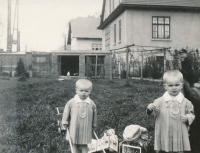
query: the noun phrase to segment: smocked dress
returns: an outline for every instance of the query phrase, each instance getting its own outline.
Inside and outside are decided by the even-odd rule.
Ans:
[[[181,92],[173,99],[172,98],[167,91],[163,96],[159,98],[154,101],[154,104],[156,107],[158,109],[151,114],[154,114],[156,119],[155,124],[155,137],[154,150],[169,152],[173,151],[174,152],[190,151],[191,150],[190,146],[189,137],[188,133],[189,127],[192,123],[195,117],[194,114],[193,106],[191,102],[185,98]],[[181,115],[186,115],[187,117],[188,121],[187,123],[183,123],[181,119]]]
[[[84,101],[80,99],[78,95],[75,95],[75,97],[68,101],[64,109],[62,121],[62,124],[69,124],[69,133],[73,144],[87,144],[91,142],[92,136],[92,127],[96,127],[97,123],[97,115],[96,106],[95,104],[89,97],[85,100]]]

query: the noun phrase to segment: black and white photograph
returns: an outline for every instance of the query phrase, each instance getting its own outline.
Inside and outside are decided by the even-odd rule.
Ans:
[[[200,153],[200,0],[0,0],[0,153],[108,153]]]

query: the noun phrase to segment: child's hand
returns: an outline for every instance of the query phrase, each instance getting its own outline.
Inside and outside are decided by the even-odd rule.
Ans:
[[[181,115],[181,119],[183,123],[186,123],[188,120],[187,116],[185,115]]]
[[[193,87],[200,88],[200,83],[194,83],[193,85],[195,86]]]
[[[63,126],[67,129],[69,126],[69,124],[63,124]]]
[[[152,103],[150,104],[149,104],[147,108],[151,111],[156,110],[156,106]]]

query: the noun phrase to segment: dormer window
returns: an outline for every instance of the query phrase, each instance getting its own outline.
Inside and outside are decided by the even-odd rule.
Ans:
[[[157,39],[170,39],[170,17],[154,17],[156,16],[152,17],[152,38]]]

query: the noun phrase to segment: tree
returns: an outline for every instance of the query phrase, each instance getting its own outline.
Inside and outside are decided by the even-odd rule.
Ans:
[[[23,61],[21,57],[17,63],[16,72],[16,76],[20,76],[25,73],[26,73],[25,66]]]

